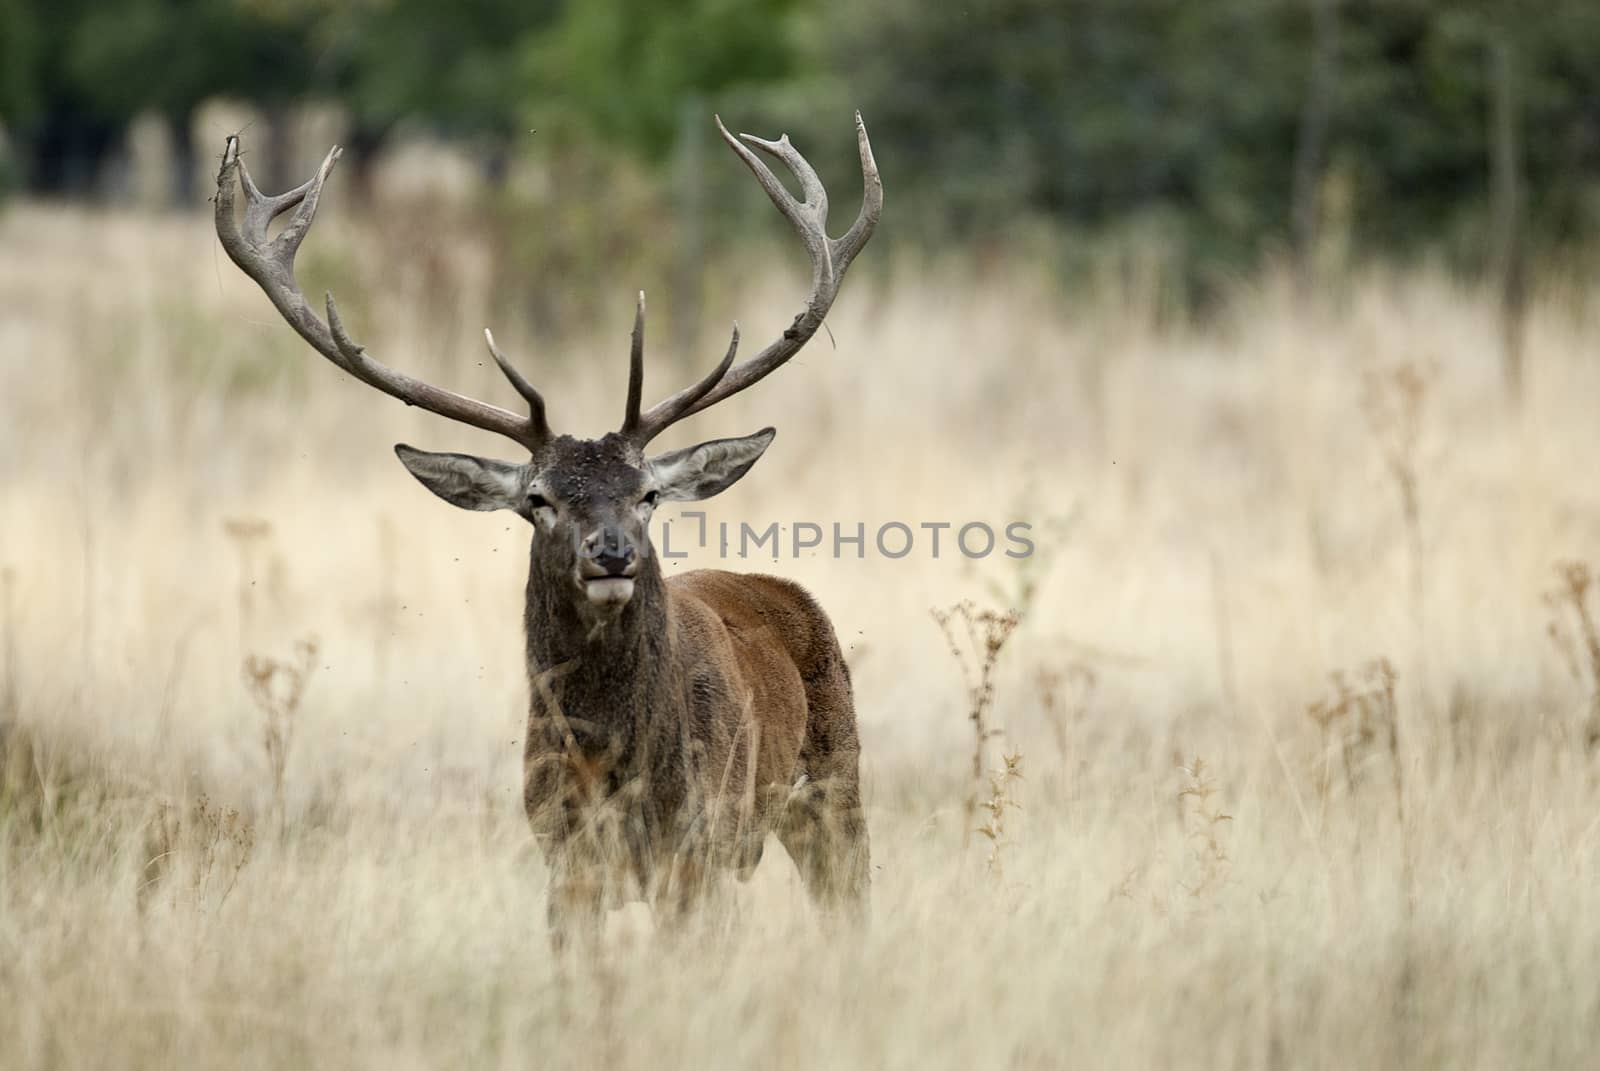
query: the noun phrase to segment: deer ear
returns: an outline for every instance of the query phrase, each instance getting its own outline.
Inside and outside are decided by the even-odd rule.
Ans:
[[[394,451],[407,469],[429,490],[451,504],[465,509],[483,511],[517,508],[520,503],[524,478],[524,466],[496,460],[452,453],[436,453],[419,450],[404,444],[397,444]]]
[[[646,464],[654,487],[662,499],[684,501],[705,499],[720,493],[741,478],[762,455],[775,436],[775,429],[769,427],[748,437],[714,440],[649,459]]]

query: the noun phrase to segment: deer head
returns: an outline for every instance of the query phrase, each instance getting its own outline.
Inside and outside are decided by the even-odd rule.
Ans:
[[[776,434],[771,427],[750,436],[712,441],[654,457],[644,458],[638,446],[617,432],[594,441],[558,436],[522,464],[459,454],[425,452],[403,444],[395,448],[402,462],[419,481],[450,504],[473,510],[510,510],[527,519],[536,529],[537,566],[546,587],[569,585],[572,596],[586,606],[586,620],[615,616],[629,603],[640,575],[655,576],[647,523],[660,501],[688,501],[711,497],[731,485],[753,466]]]
[[[265,293],[294,329],[332,364],[380,391],[453,420],[503,435],[531,455],[522,463],[396,446],[401,463],[426,487],[451,504],[471,510],[511,510],[535,526],[535,567],[546,585],[566,585],[574,604],[586,619],[614,617],[630,603],[637,583],[660,576],[649,547],[648,520],[658,502],[705,499],[729,487],[754,465],[776,434],[770,427],[747,437],[717,440],[651,457],[644,452],[651,441],[671,425],[751,386],[788,361],[813,336],[831,307],[846,270],[872,234],[882,210],[882,188],[860,113],[855,122],[864,183],[863,204],[851,228],[839,240],[827,237],[827,193],[812,167],[784,136],[774,142],[747,135],[734,138],[717,118],[718,130],[802,238],[812,263],[812,292],[789,328],[752,358],[734,365],[740,339],[737,324],[723,359],[703,379],[642,412],[645,297],[640,294],[632,337],[627,401],[621,428],[594,440],[552,433],[543,398],[500,351],[491,332],[485,331],[489,352],[529,410],[526,416],[415,379],[377,362],[346,332],[330,292],[326,297],[326,322],[309,307],[294,276],[294,258],[313,221],[322,187],[342,152],[336,145],[308,183],[278,196],[263,195],[255,186],[242,159],[238,136],[229,136],[218,176],[215,224],[226,253]],[[800,183],[802,198],[791,195],[751,146],[787,164]],[[271,221],[294,212],[276,238],[267,236]],[[244,190],[244,216],[235,219],[236,188]]]

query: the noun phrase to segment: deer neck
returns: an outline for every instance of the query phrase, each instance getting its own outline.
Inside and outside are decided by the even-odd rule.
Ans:
[[[672,659],[665,583],[653,555],[642,560],[631,599],[619,614],[604,622],[597,621],[572,597],[570,576],[543,572],[536,555],[530,568],[525,622],[528,665],[535,715],[545,711],[585,725],[574,733],[585,749],[630,748],[652,718],[668,713]]]

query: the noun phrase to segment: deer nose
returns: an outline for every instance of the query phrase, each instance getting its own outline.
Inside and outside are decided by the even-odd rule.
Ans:
[[[618,525],[605,525],[589,534],[584,538],[580,548],[580,571],[585,579],[596,579],[608,577],[631,577],[636,574],[638,555],[631,541]]]

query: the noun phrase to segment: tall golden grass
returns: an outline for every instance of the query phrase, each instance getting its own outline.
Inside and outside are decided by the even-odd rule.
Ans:
[[[0,1047],[6,1067],[327,1066],[1579,1066],[1589,1061],[1600,1013],[1600,791],[1591,725],[1595,599],[1561,563],[1600,560],[1600,368],[1593,282],[1547,287],[1530,311],[1524,408],[1503,402],[1490,300],[1433,270],[1359,273],[1304,301],[1277,275],[1243,283],[1204,325],[1173,317],[1134,272],[1064,295],[1032,269],[865,261],[822,337],[774,379],[676,433],[680,440],[779,425],[779,439],[750,477],[709,506],[710,522],[867,524],[867,552],[726,563],[791,575],[817,592],[850,651],[860,713],[875,868],[872,929],[843,940],[820,929],[780,848],[714,920],[668,940],[635,908],[614,915],[601,951],[577,963],[554,960],[544,936],[544,868],[519,812],[524,689],[518,624],[528,535],[518,520],[451,511],[414,484],[390,455],[390,443],[501,453],[498,443],[379,398],[306,352],[216,249],[207,222],[22,205],[0,219],[0,568],[7,571],[0,687]],[[358,337],[385,361],[462,390],[505,397],[477,342],[486,321],[546,392],[560,427],[593,435],[619,419],[633,281],[617,272],[614,316],[590,335],[552,340],[487,299],[495,258],[473,238],[440,233],[422,249],[329,218],[305,256],[310,285],[334,283]],[[649,393],[674,389],[721,351],[720,323],[739,315],[751,340],[785,324],[804,282],[778,269],[716,295],[701,348],[651,347]],[[1035,557],[879,556],[869,535],[882,522],[1031,522]],[[972,697],[930,611],[967,600],[1022,619],[995,657],[975,782]],[[718,564],[715,546],[671,567]]]

